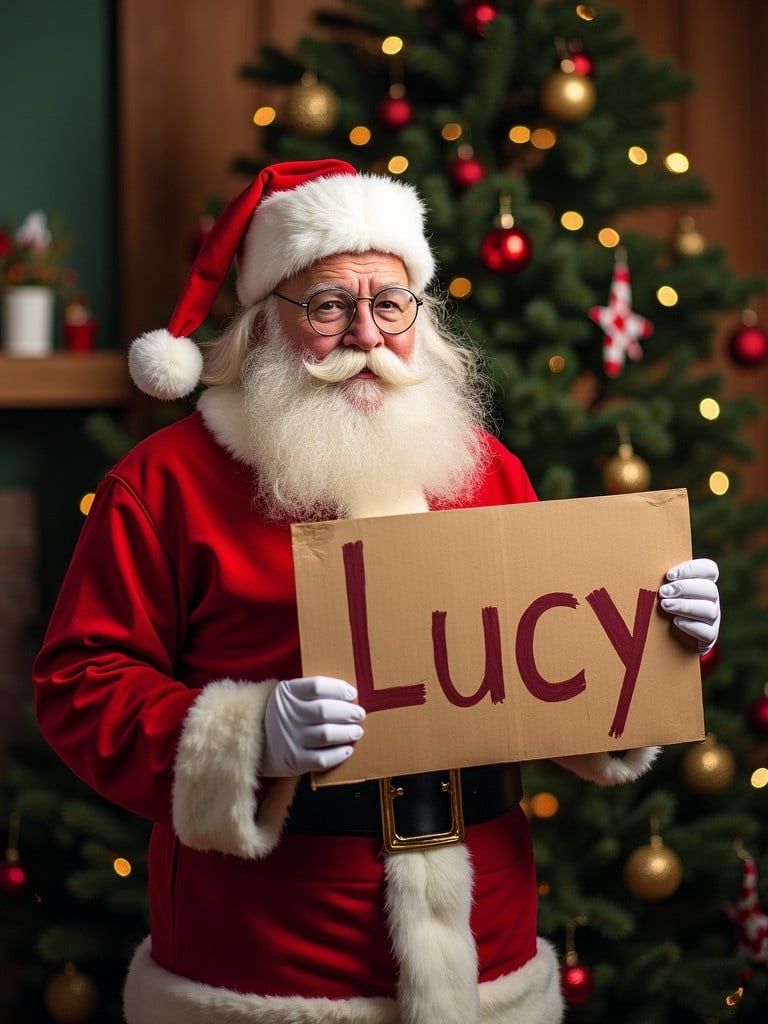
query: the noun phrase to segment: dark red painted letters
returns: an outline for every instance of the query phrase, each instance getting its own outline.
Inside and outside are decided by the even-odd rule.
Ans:
[[[619,738],[623,733],[641,663],[651,617],[655,604],[655,591],[639,589],[632,633],[628,630],[617,608],[605,588],[599,588],[588,595],[586,599],[592,608],[625,667],[625,672],[618,703],[608,736]]]
[[[482,618],[485,652],[485,673],[482,681],[475,693],[465,696],[457,691],[451,679],[448,660],[445,624],[447,613],[443,611],[433,611],[432,616],[432,635],[435,669],[442,689],[450,703],[458,707],[470,707],[477,703],[489,692],[493,705],[502,702],[505,696],[498,611],[495,607],[482,608]]]
[[[530,604],[521,617],[518,627],[515,647],[516,659],[523,683],[533,696],[545,702],[555,702],[571,699],[586,689],[585,673],[583,669],[571,678],[556,682],[546,680],[540,673],[536,664],[533,649],[535,628],[538,620],[545,611],[555,607],[575,608],[579,603],[573,595],[560,592],[553,592],[539,597]]]
[[[375,687],[369,638],[363,541],[355,541],[342,545],[348,612],[357,687],[361,704],[370,712],[425,704],[427,697],[425,683],[395,686],[379,690]],[[639,589],[631,632],[605,588],[598,588],[586,596],[587,601],[624,666],[624,676],[609,735],[620,738],[624,731],[640,669],[656,597],[653,590]],[[506,697],[498,608],[490,606],[481,609],[485,656],[485,668],[482,680],[474,692],[465,696],[455,686],[450,673],[446,633],[447,611],[432,612],[432,645],[437,679],[448,701],[456,707],[470,708],[489,695],[492,704],[502,703]],[[518,624],[515,645],[515,658],[522,682],[535,699],[550,703],[568,700],[585,691],[587,684],[584,668],[568,679],[556,681],[548,680],[539,671],[534,654],[535,629],[544,612],[560,607],[574,609],[580,604],[573,594],[553,591],[535,599],[524,611]]]
[[[362,540],[342,545],[349,621],[351,633],[358,699],[367,712],[424,704],[426,700],[426,686],[422,683],[396,686],[380,691],[376,691],[373,675],[368,628],[367,603],[365,584],[365,571]]]

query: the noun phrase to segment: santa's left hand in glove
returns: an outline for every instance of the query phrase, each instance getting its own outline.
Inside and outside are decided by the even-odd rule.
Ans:
[[[672,615],[674,624],[682,631],[697,641],[700,657],[710,652],[717,641],[721,617],[718,584],[719,568],[713,560],[702,558],[683,562],[669,569],[666,575],[666,581],[659,589],[660,604],[662,609]]]

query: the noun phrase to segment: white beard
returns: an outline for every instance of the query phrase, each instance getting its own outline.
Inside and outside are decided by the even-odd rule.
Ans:
[[[358,349],[336,349],[320,363],[306,363],[292,350],[273,318],[269,320],[264,338],[248,356],[241,375],[249,434],[249,451],[257,470],[257,495],[270,518],[293,520],[343,518],[361,514],[360,509],[406,505],[417,495],[440,508],[470,496],[486,461],[486,444],[479,428],[485,415],[471,385],[463,388],[436,358],[415,357],[407,365],[382,346],[376,350],[372,367],[378,379],[347,379],[362,370],[363,355]]]

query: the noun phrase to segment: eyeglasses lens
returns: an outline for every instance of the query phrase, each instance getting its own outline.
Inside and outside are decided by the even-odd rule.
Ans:
[[[351,323],[355,315],[358,301],[369,301],[374,322],[382,332],[394,334],[401,333],[408,329],[414,322],[418,311],[418,303],[415,295],[406,288],[393,287],[379,292],[371,299],[356,299],[349,293],[342,289],[323,290],[311,299],[307,308],[307,312],[310,323],[318,333],[332,335],[344,331]]]

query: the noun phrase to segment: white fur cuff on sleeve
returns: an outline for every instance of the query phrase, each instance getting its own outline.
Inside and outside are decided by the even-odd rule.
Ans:
[[[622,756],[612,756],[606,752],[565,756],[553,758],[554,762],[585,780],[608,786],[632,781],[638,778],[648,770],[656,759],[660,751],[660,747],[644,747],[629,750]]]
[[[191,707],[183,728],[176,759],[173,798],[173,824],[181,842],[197,850],[215,850],[245,858],[264,857],[277,844],[286,814],[294,794],[297,779],[276,779],[261,801],[258,773],[263,753],[263,726],[266,704],[277,682],[258,683],[238,682],[226,679],[207,685]]]

